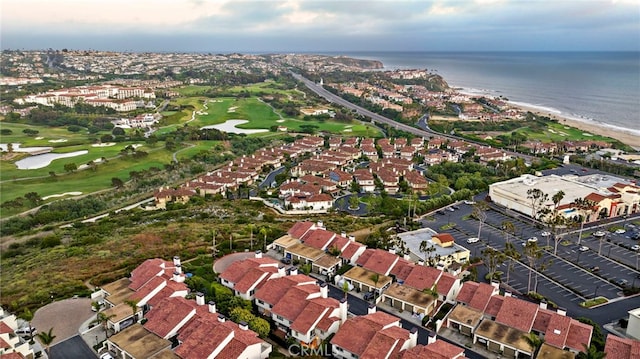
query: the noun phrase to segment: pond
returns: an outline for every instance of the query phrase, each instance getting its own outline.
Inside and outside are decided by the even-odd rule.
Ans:
[[[83,155],[89,152],[86,150],[77,151],[66,153],[50,153],[32,156],[23,159],[16,162],[15,163],[18,169],[37,169],[46,167],[51,164],[51,162],[57,159],[73,157]]]
[[[200,129],[209,129],[213,128],[223,132],[241,134],[251,134],[267,132],[270,130],[264,129],[242,129],[235,126],[243,124],[250,122],[246,120],[234,119],[232,120],[228,120],[221,124],[205,126]]]

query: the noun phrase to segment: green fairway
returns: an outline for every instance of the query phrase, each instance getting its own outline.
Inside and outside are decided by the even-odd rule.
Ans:
[[[542,131],[534,131],[527,127],[517,130],[525,133],[528,139],[533,140],[539,140],[543,142],[576,141],[591,140],[610,142],[614,141],[613,139],[597,134],[591,134],[576,128],[571,127],[558,123],[548,123],[546,129]]]
[[[201,93],[212,88],[211,86],[193,85],[188,85],[190,86],[185,86],[177,88],[173,88],[172,90],[177,92],[184,96],[192,96],[201,94]]]

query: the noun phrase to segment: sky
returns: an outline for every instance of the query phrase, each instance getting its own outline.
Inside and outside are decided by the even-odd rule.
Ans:
[[[423,0],[417,1],[377,0],[291,0],[287,1],[201,0],[1,0],[0,48],[5,49],[82,49],[124,51],[231,52],[260,53],[283,52],[422,51],[640,51],[640,0]]]

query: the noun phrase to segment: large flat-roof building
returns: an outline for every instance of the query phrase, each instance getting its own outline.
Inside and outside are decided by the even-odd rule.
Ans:
[[[595,202],[595,210],[587,217],[587,222],[603,218],[613,217],[640,211],[640,187],[633,183],[618,177],[607,175],[594,174],[585,176],[569,175],[565,176],[551,175],[539,177],[530,175],[524,175],[508,180],[491,184],[489,188],[489,195],[492,201],[507,208],[529,216],[533,215],[532,201],[528,197],[527,192],[532,189],[538,189],[548,195],[548,200],[543,204],[549,208],[553,208],[552,196],[560,191],[564,192],[564,196],[557,208],[559,212],[568,218],[577,220],[584,215],[574,204],[577,199],[585,198]]]

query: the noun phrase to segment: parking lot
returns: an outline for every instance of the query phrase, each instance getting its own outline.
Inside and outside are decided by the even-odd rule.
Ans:
[[[623,286],[612,282],[622,280],[626,281],[625,285],[631,286],[640,284],[639,273],[635,267],[638,258],[637,253],[621,246],[617,241],[638,242],[619,234],[610,233],[612,242],[603,241],[601,255],[598,255],[599,241],[591,234],[596,230],[587,228],[584,232],[581,245],[577,245],[577,233],[568,234],[558,246],[557,256],[553,254],[553,239],[542,235],[544,229],[538,228],[524,215],[498,209],[491,209],[486,212],[488,218],[482,227],[479,243],[466,244],[467,238],[478,237],[478,221],[469,217],[473,206],[461,204],[454,212],[446,211],[434,215],[432,220],[423,220],[423,226],[430,227],[437,231],[443,226],[449,223],[455,223],[455,228],[447,231],[453,235],[457,243],[463,244],[470,249],[472,256],[480,256],[483,249],[489,246],[501,250],[505,249],[505,235],[501,228],[505,221],[511,222],[515,228],[515,236],[511,236],[510,240],[521,253],[524,244],[528,238],[536,236],[539,247],[547,246],[547,238],[551,249],[543,252],[540,263],[546,263],[546,268],[539,272],[533,271],[530,288],[554,301],[560,306],[575,305],[594,296],[601,296],[611,299],[622,297]],[[522,293],[526,293],[529,280],[529,270],[526,260],[515,263],[510,271],[509,286]],[[497,270],[503,272],[502,279],[506,280],[506,263]],[[580,246],[586,247],[581,251]]]

